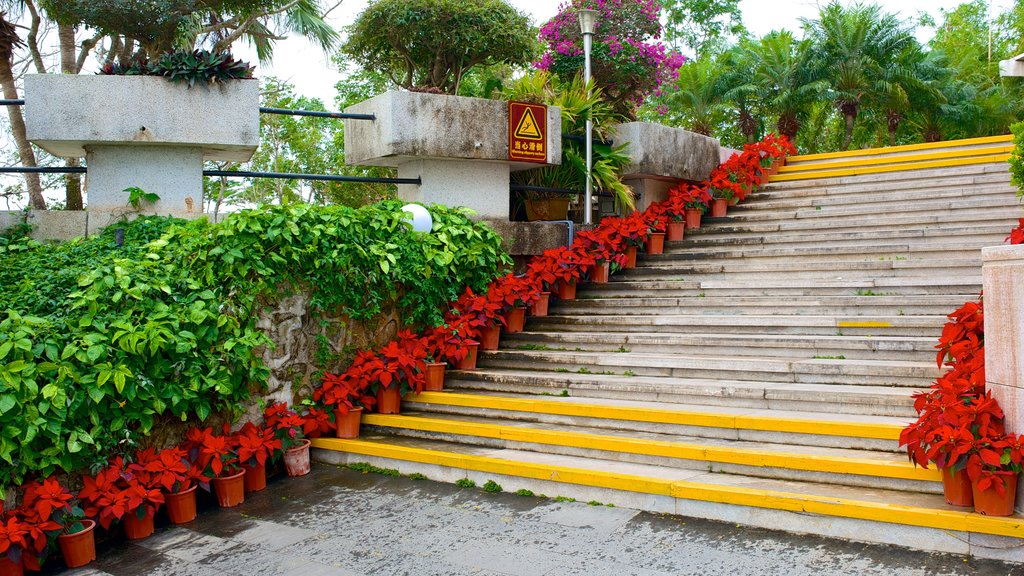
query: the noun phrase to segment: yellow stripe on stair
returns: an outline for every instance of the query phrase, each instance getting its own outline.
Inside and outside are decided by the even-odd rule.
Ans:
[[[965,531],[1020,538],[1024,537],[1024,517],[993,517],[962,511],[919,507],[831,497],[639,476],[546,464],[523,462],[491,457],[469,455],[360,440],[345,440],[323,438],[313,440],[313,447],[355,454],[507,476],[674,497],[680,499],[867,520],[953,531]]]
[[[786,174],[813,171],[821,171],[862,166],[895,165],[949,159],[966,158],[980,156],[993,156],[1012,152],[1014,145],[1008,145],[995,147],[935,152],[921,154],[876,158],[867,158],[851,160],[802,164],[792,164],[784,166],[780,169],[779,174]]]
[[[942,481],[938,470],[918,468],[907,462],[742,449],[666,441],[510,426],[423,417],[369,414],[362,417],[362,423],[366,425],[505,440],[512,442],[531,443],[594,450],[636,454],[647,456],[758,467],[778,468],[828,473],[847,474],[924,481]]]
[[[910,152],[941,149],[955,147],[974,146],[1012,142],[1013,135],[1001,135],[997,136],[919,144],[854,150],[838,152],[803,155],[791,156],[787,162],[815,161],[838,158],[844,158],[873,155]]]
[[[1008,154],[995,155],[961,159],[911,163],[907,164],[862,167],[832,170],[827,170],[790,174],[780,174],[770,177],[769,183],[832,178],[897,172],[983,164],[993,164],[1005,162],[1010,158]]]
[[[783,418],[753,415],[742,415],[649,408],[641,408],[570,401],[532,399],[470,394],[425,392],[418,395],[407,396],[407,402],[553,415],[701,427],[867,438],[897,441],[902,427],[897,425],[864,423],[819,419]]]

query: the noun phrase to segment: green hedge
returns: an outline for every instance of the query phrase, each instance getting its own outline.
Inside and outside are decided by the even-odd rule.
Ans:
[[[21,483],[26,477],[80,469],[103,461],[148,434],[160,414],[203,420],[215,411],[236,411],[266,381],[267,371],[256,351],[270,342],[254,325],[263,306],[279,298],[281,288],[310,290],[313,307],[358,319],[371,318],[396,301],[400,316],[412,327],[440,323],[444,304],[457,298],[466,285],[480,291],[509,262],[495,234],[454,209],[431,207],[436,224],[431,235],[409,232],[397,201],[359,209],[297,205],[243,211],[218,224],[145,217],[125,225],[125,245],[116,245],[112,230],[99,237],[49,246],[21,238],[0,238],[0,311],[0,383],[0,489]]]
[[[1020,122],[1012,125],[1011,130],[1014,136],[1014,149],[1011,154],[1009,161],[1012,184],[1018,188],[1018,197],[1024,197],[1024,122]]]

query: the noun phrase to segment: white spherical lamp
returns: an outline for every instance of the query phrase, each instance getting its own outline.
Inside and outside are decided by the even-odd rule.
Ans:
[[[401,209],[410,216],[404,220],[409,224],[415,232],[421,232],[428,233],[432,231],[433,220],[431,215],[426,208],[418,204],[407,204]]]

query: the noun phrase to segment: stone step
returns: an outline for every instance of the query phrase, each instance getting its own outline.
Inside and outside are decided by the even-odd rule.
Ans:
[[[728,259],[711,262],[682,260],[678,261],[667,260],[662,262],[639,262],[637,268],[614,275],[609,283],[626,282],[655,277],[664,280],[707,281],[729,279],[761,279],[768,281],[783,278],[787,280],[809,278],[821,280],[869,279],[919,277],[938,277],[958,275],[977,275],[981,268],[980,250],[975,258],[964,258],[943,260],[879,260],[865,261],[851,260],[779,261],[775,260],[749,261],[741,259]]]
[[[362,417],[362,434],[380,434],[457,443],[482,448],[518,450],[554,455],[562,455],[621,462],[767,478],[937,494],[942,492],[939,470],[917,468],[903,455],[886,452],[707,438],[661,432],[613,431],[576,424],[532,424],[516,420],[474,415],[442,415],[410,411],[403,407],[401,415],[368,414]]]
[[[640,297],[687,297],[704,295],[708,297],[741,296],[815,296],[873,294],[886,296],[907,294],[912,295],[944,295],[977,294],[981,292],[982,282],[980,271],[973,274],[952,277],[850,278],[824,280],[799,278],[764,278],[759,280],[718,278],[702,281],[673,279],[663,280],[615,277],[615,281],[605,284],[587,284],[578,291],[577,298]]]
[[[1001,172],[1007,170],[1008,154],[975,157],[951,161],[917,163],[901,166],[888,166],[832,171],[825,171],[794,175],[777,175],[770,178],[770,185],[779,185],[795,182],[802,182],[806,185],[813,186],[831,183],[832,185],[861,184],[867,182],[877,182],[881,186],[886,183],[906,180],[927,179],[939,180],[943,178],[994,172]]]
[[[785,219],[777,221],[744,221],[738,218],[714,219],[705,227],[693,235],[748,233],[777,234],[779,238],[791,233],[821,232],[824,227],[834,232],[841,230],[846,231],[852,229],[858,231],[893,230],[918,230],[925,227],[942,227],[946,225],[962,226],[966,223],[973,225],[1001,225],[1007,232],[1016,226],[1019,217],[1019,207],[1017,212],[1007,208],[952,211],[948,210],[929,213],[914,213],[903,215],[896,213],[871,216],[841,217],[828,220],[821,220],[810,218],[794,219]]]
[[[786,162],[786,166],[814,166],[841,161],[858,160],[868,159],[881,162],[929,153],[942,152],[964,151],[968,153],[980,150],[993,150],[1003,148],[1012,144],[1012,137],[1007,135],[963,140],[878,148],[871,148],[829,153],[791,156]]]
[[[763,232],[755,231],[740,231],[725,233],[719,228],[709,228],[687,231],[686,239],[680,242],[670,242],[666,244],[666,252],[714,249],[718,247],[738,247],[761,246],[773,248],[784,248],[803,247],[809,244],[835,246],[872,246],[880,243],[901,242],[912,242],[916,247],[950,242],[954,240],[974,243],[984,246],[1001,245],[1008,234],[1006,226],[1000,222],[980,225],[946,226],[927,225],[917,228],[908,228],[893,230],[880,229],[859,231],[855,230],[834,232],[782,231]]]
[[[561,373],[532,370],[480,369],[473,371],[451,371],[446,375],[445,388],[462,392],[476,392],[567,395],[575,397],[655,401],[665,404],[680,404],[825,413],[840,413],[854,415],[892,416],[913,419],[915,415],[911,393],[915,390],[908,387],[739,381],[714,379],[704,380],[684,378]]]
[[[941,496],[900,491],[781,480],[580,457],[497,448],[489,449],[451,442],[390,436],[372,436],[357,440],[314,439],[314,459],[336,465],[364,462],[387,468],[396,468],[402,473],[418,473],[439,481],[455,482],[467,478],[481,484],[493,479],[509,492],[522,489],[650,511],[857,540],[885,543],[899,542],[920,548],[945,552],[988,554],[1004,558],[1024,534],[1024,517],[987,517],[945,505]]]
[[[502,336],[502,346],[508,349],[543,349],[565,351],[587,351],[617,353],[623,351],[651,353],[669,350],[698,349],[703,353],[716,356],[772,356],[782,358],[816,358],[887,360],[908,360],[920,362],[934,362],[936,338],[930,337],[916,337],[776,335],[766,338],[762,335],[722,334],[724,333],[677,334],[607,332],[525,332]]]
[[[658,353],[625,352],[621,353],[527,350],[513,350],[481,351],[477,365],[483,369],[501,369],[618,376],[626,379],[638,376],[681,378],[703,380],[716,379],[742,381],[881,386],[926,387],[942,374],[933,362],[919,362],[887,360],[792,359],[768,357],[709,357],[699,346],[688,349],[662,351]]]
[[[652,315],[687,314],[718,315],[728,314],[783,315],[834,315],[867,316],[942,315],[957,307],[971,297],[964,299],[930,295],[878,296],[865,291],[863,296],[797,297],[780,298],[776,296],[694,296],[679,298],[654,298],[650,297],[608,298],[587,297],[571,301],[561,301],[551,310],[554,315],[582,315],[592,313],[600,315]]]
[[[817,207],[831,207],[865,205],[888,205],[901,210],[907,203],[941,199],[951,200],[970,199],[996,199],[1015,196],[1016,191],[1007,181],[985,185],[949,186],[932,189],[927,188],[889,191],[883,193],[812,196],[784,196],[750,195],[737,208],[749,210],[810,209]]]
[[[633,316],[587,314],[575,316],[563,315],[528,319],[527,328],[531,331],[581,331],[656,332],[670,334],[718,333],[777,335],[857,335],[899,337],[938,337],[947,320],[946,316],[839,316],[817,315],[718,315],[714,316],[692,315]]]
[[[910,420],[902,417],[803,412],[795,411],[678,404],[639,400],[616,400],[567,396],[544,396],[529,394],[461,393],[447,391],[410,394],[403,399],[402,409],[433,415],[470,415],[524,423],[528,425],[551,424],[588,427],[620,434],[633,431],[726,440],[876,451],[904,455],[905,451],[897,446],[899,435]]]
[[[877,241],[871,245],[832,245],[824,243],[811,246],[783,247],[755,245],[751,246],[708,247],[684,249],[670,244],[663,255],[644,255],[639,261],[644,265],[654,265],[666,262],[736,259],[753,262],[783,260],[805,262],[825,259],[836,260],[890,260],[894,261],[931,259],[938,260],[980,258],[981,249],[995,244],[965,241],[924,244],[909,242],[900,243]]]
[[[884,218],[895,215],[905,217],[917,216],[924,218],[931,216],[945,216],[958,213],[964,218],[975,213],[1000,214],[1011,217],[1020,211],[1019,202],[1013,194],[1004,194],[996,197],[961,199],[938,199],[909,202],[901,206],[894,206],[889,203],[855,204],[832,206],[819,206],[811,208],[761,210],[746,207],[742,205],[734,207],[729,211],[728,216],[733,222],[767,222],[806,219],[828,221],[878,215]]]
[[[871,181],[852,183],[841,183],[841,179],[832,179],[814,184],[809,184],[800,181],[765,184],[748,197],[749,200],[761,199],[809,197],[826,198],[848,197],[855,201],[858,197],[875,194],[894,193],[898,194],[931,189],[941,190],[950,187],[962,187],[969,188],[978,186],[1003,185],[1012,188],[1008,167],[1004,165],[996,169],[980,166],[972,173],[965,173],[958,176],[945,176],[937,179],[899,178],[898,174],[884,175],[888,181],[884,186],[878,186],[877,181]]]

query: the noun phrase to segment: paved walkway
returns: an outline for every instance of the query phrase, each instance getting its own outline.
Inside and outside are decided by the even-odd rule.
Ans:
[[[379,475],[315,465],[310,477],[271,481],[268,490],[250,497],[243,506],[228,511],[209,507],[188,527],[159,527],[155,536],[137,543],[109,542],[100,545],[100,558],[90,569],[62,572],[66,576],[201,576],[212,575],[243,576],[464,576],[640,576],[959,575],[1024,576],[1024,566],[1019,566],[768,531],[713,522],[649,514],[631,510],[504,493],[492,494],[479,489]]]

